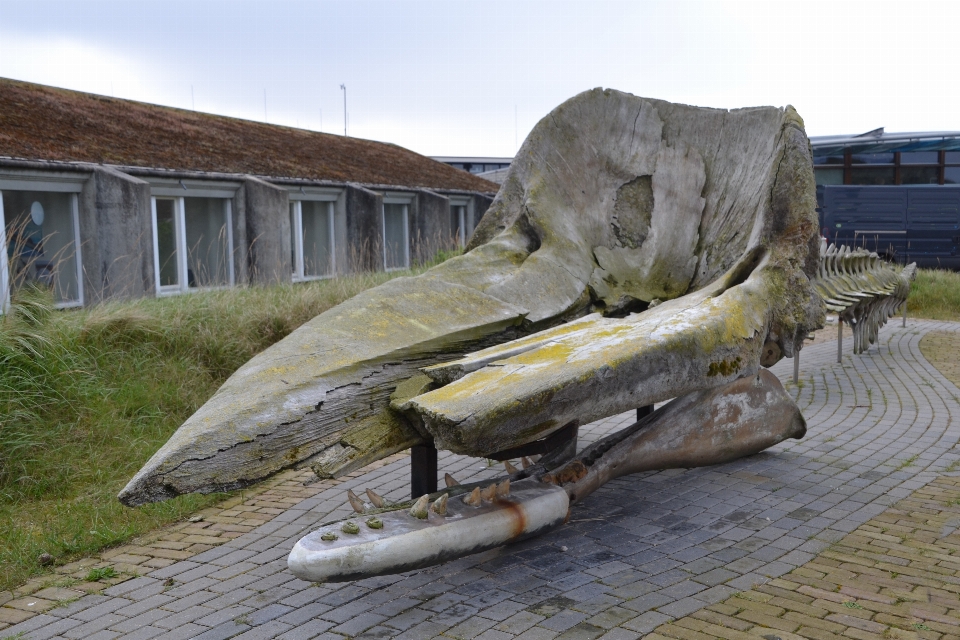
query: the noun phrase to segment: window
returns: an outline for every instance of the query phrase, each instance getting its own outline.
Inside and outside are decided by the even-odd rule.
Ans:
[[[290,202],[291,242],[291,254],[293,269],[293,280],[298,281],[322,278],[334,275],[336,271],[335,246],[334,196],[329,199],[319,200],[295,200]]]
[[[475,226],[473,219],[473,209],[471,199],[466,197],[450,196],[450,226],[456,246],[464,247],[469,239]]]
[[[847,184],[852,185],[929,185],[952,184],[960,182],[960,166],[950,166],[960,164],[960,152],[946,151],[903,151],[903,152],[827,154],[814,154],[814,166],[817,185]]]
[[[384,269],[389,270],[410,268],[409,236],[409,198],[384,196],[382,221],[384,249]]]
[[[25,285],[39,286],[52,290],[57,308],[81,306],[83,302],[82,269],[80,259],[78,198],[76,193],[49,191],[4,189],[0,201],[0,222],[3,226],[4,265],[0,272],[0,305],[5,305],[11,292]]]
[[[827,169],[817,168],[815,171],[815,180],[817,185],[843,185],[843,169]]]
[[[153,197],[153,208],[154,253],[157,291],[161,294],[176,293],[200,288],[233,286],[235,279],[234,273],[231,200],[222,198],[198,197]]]

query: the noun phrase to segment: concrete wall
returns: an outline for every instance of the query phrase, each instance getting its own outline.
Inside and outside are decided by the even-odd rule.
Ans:
[[[270,284],[292,281],[293,266],[291,262],[291,231],[289,217],[289,198],[286,190],[258,178],[248,176],[244,179],[243,196],[243,214],[245,221],[246,238],[244,242],[236,246],[247,246],[248,282],[255,284]]]
[[[343,262],[346,272],[377,270],[383,270],[383,230],[382,225],[383,195],[356,185],[348,185],[345,190],[346,226],[346,245],[344,246],[345,258]]]
[[[409,222],[411,266],[424,263],[434,257],[441,248],[453,248],[454,230],[451,225],[450,200],[445,196],[426,190],[418,190],[409,210]]]
[[[84,165],[83,188],[78,197],[84,302],[89,305],[108,299],[156,296],[151,195],[160,191],[163,197],[181,195],[176,180],[187,180],[193,189],[203,190],[206,180],[199,177],[140,173],[146,180],[109,167]],[[292,274],[289,190],[253,176],[212,176],[210,190],[226,189],[224,180],[232,182],[231,190],[241,183],[231,200],[235,282],[239,285],[291,282]],[[383,269],[383,193],[356,184],[322,185],[326,190],[337,189],[341,192],[334,205],[336,265],[338,274]],[[411,198],[408,211],[411,266],[433,258],[440,249],[452,248],[453,232],[450,214],[450,196],[427,190],[399,189],[387,193]],[[457,198],[469,197],[468,222],[472,229],[493,200],[480,194],[457,194]],[[24,169],[30,181],[46,172],[31,166]],[[16,179],[17,170],[5,166],[5,177]]]
[[[83,270],[85,303],[89,305],[110,298],[132,298],[155,294],[155,287],[150,186],[147,182],[106,167],[95,167],[91,178],[85,183],[79,199],[80,238]]]

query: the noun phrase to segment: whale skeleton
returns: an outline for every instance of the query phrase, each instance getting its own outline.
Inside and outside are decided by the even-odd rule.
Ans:
[[[796,354],[809,331],[823,325],[825,305],[814,283],[825,274],[819,252],[811,155],[803,124],[793,108],[703,109],[597,89],[572,97],[545,117],[525,140],[498,195],[476,229],[466,253],[413,278],[399,278],[365,292],[320,315],[246,363],[154,455],[119,494],[123,504],[136,505],[189,493],[241,488],[289,467],[310,466],[319,477],[336,477],[414,445],[430,444],[462,454],[489,457],[561,436],[592,420],[674,398],[647,418],[575,455],[575,436],[538,461],[525,460],[505,478],[484,487],[459,485],[447,477],[448,490],[398,507],[369,492],[370,508],[355,494],[349,500],[360,518],[323,526],[296,544],[288,563],[296,575],[312,580],[345,580],[420,567],[542,532],[565,521],[570,507],[610,479],[642,470],[714,464],[753,453],[806,431],[798,408],[773,375],[761,369]],[[866,291],[853,272],[875,267],[835,261],[826,286],[836,300],[864,301],[882,288]]]

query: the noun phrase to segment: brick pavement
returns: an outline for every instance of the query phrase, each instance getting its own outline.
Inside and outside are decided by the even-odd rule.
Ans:
[[[613,481],[575,508],[570,524],[545,536],[421,571],[337,585],[316,585],[297,580],[285,567],[286,554],[296,540],[317,523],[348,515],[343,492],[369,487],[395,500],[408,492],[408,465],[400,456],[336,481],[302,487],[302,476],[288,474],[262,492],[144,543],[123,548],[102,561],[142,575],[110,585],[100,593],[79,596],[77,583],[49,586],[37,581],[0,609],[11,613],[0,636],[20,633],[22,638],[285,638],[451,638],[506,639],[671,637],[676,638],[917,637],[948,638],[955,614],[959,567],[951,557],[958,547],[952,492],[957,486],[960,429],[951,419],[960,409],[960,391],[920,355],[920,336],[931,331],[960,332],[960,324],[911,320],[905,330],[896,321],[881,331],[881,345],[836,364],[836,342],[812,344],[802,351],[800,385],[788,384],[809,422],[807,437],[730,464],[696,470],[651,472]],[[440,467],[466,482],[499,474],[481,460],[441,455]],[[629,413],[584,428],[584,445],[632,421]],[[786,382],[792,375],[792,362],[786,359],[773,369]],[[182,552],[165,557],[153,555],[157,549]]]

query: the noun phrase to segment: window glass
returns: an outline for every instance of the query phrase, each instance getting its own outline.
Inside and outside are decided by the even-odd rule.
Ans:
[[[159,281],[161,287],[179,285],[177,238],[176,227],[176,201],[172,199],[159,199],[155,201],[157,224],[157,252],[159,260]]]
[[[960,167],[945,167],[944,172],[945,177],[944,182],[946,184],[960,184]]]
[[[407,204],[383,204],[385,269],[407,268]]]
[[[843,185],[843,169],[815,169],[815,176],[816,184],[821,185]]]
[[[860,168],[854,167],[851,171],[851,183],[855,185],[891,185],[895,184],[895,176],[893,168]]]
[[[77,262],[77,243],[75,235],[73,208],[75,195],[67,193],[4,190],[2,193],[7,242],[7,257],[10,268],[10,284],[13,289],[28,283],[51,288],[57,303],[80,302]]]
[[[331,275],[333,270],[332,259],[332,245],[331,228],[333,203],[325,202],[303,201],[301,205],[302,209],[302,228],[304,272],[304,276],[322,276]]]
[[[890,152],[888,153],[858,154],[852,154],[852,164],[894,164],[894,154]]]
[[[298,266],[296,256],[297,247],[296,220],[296,214],[297,202],[289,202],[289,213],[291,236],[291,263],[294,274],[298,276]]]
[[[920,152],[902,152],[900,155],[900,160],[901,164],[939,164],[939,152],[935,151],[924,151]]]
[[[817,165],[833,164],[842,165],[844,164],[844,159],[842,154],[837,154],[833,155],[814,155],[813,160],[814,164]]]
[[[185,236],[187,253],[187,280],[189,288],[230,285],[229,260],[229,249],[226,201],[219,198],[208,198],[190,197],[184,199]]]
[[[939,167],[906,166],[901,167],[901,184],[939,184]]]
[[[458,246],[463,246],[465,242],[466,230],[466,207],[462,205],[451,205],[450,209],[451,219],[451,228],[453,233],[453,237]]]

